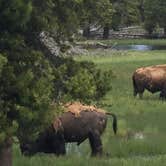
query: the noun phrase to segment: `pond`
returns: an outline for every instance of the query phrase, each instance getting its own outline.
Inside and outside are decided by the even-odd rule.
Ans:
[[[150,45],[118,45],[118,44],[114,46],[113,45],[112,49],[119,50],[131,50],[140,51],[155,50],[166,50],[166,46],[161,45],[159,46],[158,46],[154,45],[156,46]]]

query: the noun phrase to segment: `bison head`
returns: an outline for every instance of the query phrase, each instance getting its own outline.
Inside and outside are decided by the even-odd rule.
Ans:
[[[57,127],[55,131],[54,127],[55,129],[55,124],[54,124],[43,132],[39,134],[38,138],[34,141],[25,141],[21,143],[20,142],[20,147],[22,154],[27,155],[34,155],[34,154],[39,152],[40,153],[53,153],[57,155],[64,154],[65,152],[65,143],[63,135],[62,130],[58,130]]]

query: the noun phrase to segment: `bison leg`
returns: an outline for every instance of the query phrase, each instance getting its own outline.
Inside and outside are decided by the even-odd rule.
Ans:
[[[56,148],[56,155],[65,155],[66,153],[65,143],[63,141],[59,146],[57,150]]]
[[[135,98],[137,95],[137,91],[135,89],[133,95]]]
[[[166,99],[166,83],[165,83],[162,90],[161,89],[160,98],[162,99]]]
[[[139,93],[139,98],[142,99],[143,97],[143,92],[141,93]]]
[[[144,89],[138,89],[134,88],[133,96],[136,97],[137,95],[138,94],[139,94],[139,98],[142,99],[144,91]]]
[[[134,91],[134,95],[133,93],[134,97],[138,96],[136,95],[139,94],[139,98],[142,99],[143,97],[143,92],[137,92],[135,89]]]
[[[51,152],[58,156],[63,155],[67,154],[66,153],[65,143],[64,142],[60,142],[58,146],[57,145],[57,144],[52,146],[53,151]]]
[[[160,98],[164,100],[165,98],[166,100],[166,89],[163,89],[160,94]]]
[[[54,137],[53,138],[52,144],[52,148],[54,152],[54,154],[59,155],[65,155],[66,153],[65,142],[63,134],[59,134],[58,136]]]
[[[99,132],[98,131],[94,131],[90,133],[89,134],[89,140],[92,151],[92,154],[90,155],[95,156],[100,155],[98,156],[102,155],[102,144]]]

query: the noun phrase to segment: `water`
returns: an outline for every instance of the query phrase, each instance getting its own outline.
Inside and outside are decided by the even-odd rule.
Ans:
[[[141,51],[156,50],[166,50],[166,46],[160,46],[146,45],[116,45],[112,47],[113,49],[118,50],[130,50]]]

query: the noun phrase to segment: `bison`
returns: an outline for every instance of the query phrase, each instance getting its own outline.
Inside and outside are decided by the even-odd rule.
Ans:
[[[158,65],[146,67],[139,68],[134,72],[132,77],[133,83],[134,92],[134,96],[138,96],[136,95],[139,94],[139,97],[142,98],[144,90],[146,89],[152,93],[159,92],[160,92],[160,97],[164,99],[166,98],[166,64],[162,64],[164,65]]]
[[[65,112],[54,121],[49,128],[47,128],[44,132],[40,133],[38,139],[32,142],[21,142],[20,145],[21,150],[23,154],[30,155],[37,153],[37,152],[52,153],[56,155],[62,155],[66,154],[65,143],[76,142],[79,146],[84,140],[89,139],[90,144],[92,151],[92,156],[101,155],[102,153],[102,148],[101,135],[105,129],[106,128],[107,120],[107,115],[109,115],[113,116],[113,129],[116,134],[117,126],[117,120],[115,115],[111,113],[92,111],[85,110],[80,112],[79,116],[74,116],[76,115],[71,112]]]

